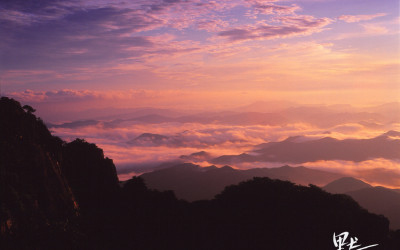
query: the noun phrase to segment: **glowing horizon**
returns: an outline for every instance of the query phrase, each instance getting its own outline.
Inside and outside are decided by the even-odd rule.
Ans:
[[[122,176],[127,164],[158,164],[206,147],[215,157],[230,153],[241,154],[259,144],[276,141],[299,135],[316,137],[328,134],[337,139],[369,139],[391,130],[400,131],[399,113],[400,97],[400,13],[398,0],[375,1],[371,0],[238,0],[211,1],[195,0],[141,0],[128,2],[103,0],[77,1],[63,1],[43,0],[38,4],[31,1],[0,2],[1,40],[0,74],[1,94],[33,106],[46,123],[60,124],[82,120],[94,119],[93,123],[77,128],[52,127],[55,134],[65,139],[82,137],[104,148],[106,155],[114,159]],[[393,186],[400,186],[399,164],[397,160],[377,158],[363,161],[322,160],[306,162],[304,166],[340,170],[371,180],[377,168],[385,168],[378,183]],[[183,144],[177,145],[130,146],[126,144],[142,133],[155,133],[172,137],[186,133]],[[108,122],[121,121],[120,116],[144,107],[157,109],[167,117],[164,122],[135,122],[133,115],[114,127],[103,125]],[[214,112],[243,114],[246,123],[237,123],[237,116],[226,122],[214,122],[218,119],[203,112]],[[187,121],[174,121],[170,116],[197,115],[201,118]],[[263,124],[263,115],[277,120],[276,124]],[[361,172],[357,169],[368,169],[373,172]]]
[[[97,1],[75,1],[59,3],[50,1],[41,1],[41,6],[33,4],[3,4],[0,17],[3,21],[2,62],[1,78],[3,94],[25,101],[71,104],[66,99],[85,101],[87,105],[101,105],[102,101],[108,105],[141,107],[145,106],[170,107],[185,105],[210,108],[207,104],[211,102],[218,108],[243,105],[262,100],[288,100],[301,103],[348,104],[362,105],[400,101],[399,27],[400,23],[398,0],[389,0],[382,4],[375,1],[341,0],[314,1],[238,0],[212,2],[196,0],[184,1],[171,1],[161,0],[125,2]]]

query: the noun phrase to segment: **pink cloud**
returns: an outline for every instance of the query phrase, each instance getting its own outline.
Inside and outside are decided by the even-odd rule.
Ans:
[[[98,91],[82,90],[74,90],[68,89],[48,91],[34,91],[28,89],[22,92],[15,92],[7,94],[11,97],[28,102],[33,102],[54,101],[61,102],[71,100],[76,100],[80,99],[85,100],[98,98],[102,95]]]
[[[356,22],[365,21],[371,20],[375,18],[384,16],[387,14],[385,13],[376,13],[378,14],[362,15],[342,15],[338,17],[338,19],[344,21],[348,23],[352,23]]]
[[[332,22],[332,20],[328,18],[316,18],[311,16],[303,15],[301,16],[282,16],[275,18],[275,20],[281,22],[282,25],[275,25],[263,24],[256,26],[250,26],[240,27],[228,30],[223,31],[218,34],[219,36],[224,37],[231,41],[249,40],[260,39],[270,39],[288,37],[302,35],[308,35],[322,30],[322,28],[326,26]]]
[[[212,1],[204,2],[200,0],[183,1],[177,0],[164,0],[160,1],[149,1],[148,3],[140,5],[140,9],[144,11],[149,15],[157,19],[162,20],[164,25],[177,29],[181,29],[189,27],[196,26],[199,19],[208,19],[209,22],[212,22],[213,18],[210,18],[210,12],[221,11],[233,8],[234,6],[238,5],[238,3],[226,1]]]
[[[230,24],[226,21],[224,21],[220,19],[214,19],[212,20],[204,19],[197,22],[197,28],[201,30],[205,30],[209,32],[212,32],[219,31],[224,28],[228,26]]]
[[[256,11],[257,14],[267,14],[269,15],[274,14],[285,15],[294,14],[294,12],[301,9],[298,5],[294,4],[290,6],[280,5],[274,4],[270,2],[265,2],[265,3],[258,1],[253,1],[253,7]]]
[[[381,25],[370,23],[364,23],[366,24],[361,24],[364,29],[367,35],[368,34],[376,35],[381,34],[386,34],[390,31],[387,28]],[[397,67],[396,65],[397,69],[398,69],[398,64]]]

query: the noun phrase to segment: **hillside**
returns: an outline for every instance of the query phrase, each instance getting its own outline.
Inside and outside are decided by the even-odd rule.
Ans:
[[[349,195],[363,207],[367,209],[372,213],[381,214],[388,218],[390,222],[390,228],[396,229],[400,229],[400,193],[394,191],[390,189],[382,187],[371,187],[347,192],[345,193]]]
[[[338,194],[346,194],[350,196],[363,207],[369,211],[377,214],[381,214],[388,218],[390,222],[390,228],[395,229],[400,229],[400,193],[395,189],[391,189],[377,186],[375,187],[367,183],[357,179],[350,177],[345,177],[334,181],[330,183],[323,187],[323,189],[331,193]]]
[[[51,135],[42,121],[33,114],[34,109],[28,106],[23,107],[14,100],[3,97],[0,100],[0,163],[1,194],[0,211],[0,222],[3,247],[12,247],[16,249],[24,249],[29,245],[40,248],[46,245],[56,247],[60,244],[66,249],[73,247],[73,239],[80,237],[76,232],[76,221],[79,209],[76,200],[61,169],[60,164],[62,160],[62,148],[63,142],[58,138]],[[46,234],[47,239],[40,241],[36,239]],[[21,238],[25,245],[21,245]]]

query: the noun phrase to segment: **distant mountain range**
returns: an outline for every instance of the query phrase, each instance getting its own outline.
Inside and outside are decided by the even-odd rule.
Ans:
[[[212,158],[212,155],[209,153],[205,151],[199,151],[201,152],[196,152],[189,155],[181,155],[179,158],[179,159],[187,162],[187,161],[192,162],[198,162],[207,161]]]
[[[102,149],[80,138],[68,143],[52,135],[41,120],[34,115],[35,110],[31,107],[5,97],[0,97],[0,177],[1,181],[0,198],[0,249],[10,250],[21,249],[196,249],[283,249],[333,249],[332,234],[347,231],[360,238],[365,245],[377,243],[385,249],[400,249],[400,231],[390,231],[387,218],[368,212],[347,196],[328,193],[313,185],[307,187],[280,180],[258,177],[226,187],[211,200],[189,202],[177,199],[172,191],[159,191],[147,188],[142,178],[135,177],[120,185],[113,161],[105,157]],[[177,182],[173,184],[180,188],[200,187],[198,195],[208,190],[209,196],[219,185],[239,181],[244,177],[263,174],[304,183],[312,181],[329,182],[338,177],[334,174],[302,168],[285,167],[274,169],[255,169],[247,171],[239,171],[227,166],[220,168],[213,166],[204,168],[191,164],[184,164],[167,169],[156,171],[154,177],[162,183],[169,179]],[[207,157],[206,153],[200,152],[190,157]]]
[[[390,103],[374,107],[359,109],[346,105],[316,106],[300,106],[292,103],[280,102],[258,102],[247,106],[239,107],[233,110],[215,112],[185,111],[179,111],[166,109],[148,108],[140,108],[128,110],[113,110],[114,114],[93,116],[87,115],[91,119],[83,119],[58,124],[48,123],[48,127],[55,127],[72,128],[102,124],[106,127],[122,126],[127,122],[134,122],[152,124],[171,122],[211,124],[211,123],[233,125],[282,125],[290,123],[307,123],[322,128],[329,128],[338,125],[349,123],[356,123],[368,127],[377,127],[384,128],[386,124],[400,122],[400,103]],[[95,114],[101,114],[101,111],[91,111]],[[274,107],[274,103],[279,106]]]
[[[216,145],[220,143],[226,142],[237,143],[235,142],[245,143],[247,140],[239,139],[228,139],[228,138],[220,140],[215,140],[215,138],[211,138],[207,137],[204,138],[191,136],[186,136],[184,131],[183,133],[179,133],[169,136],[158,134],[148,133],[144,133],[131,140],[127,141],[126,143],[131,146],[150,147],[154,147],[165,146],[173,148],[183,147],[196,148],[205,148]]]
[[[160,190],[173,190],[178,198],[184,199],[190,201],[205,199],[211,199],[217,194],[223,190],[226,186],[234,184],[256,177],[267,177],[275,179],[288,180],[295,183],[304,185],[313,184],[321,186],[344,176],[342,175],[319,170],[315,170],[303,167],[295,167],[285,166],[278,168],[257,168],[245,170],[239,170],[226,166],[219,168],[213,166],[205,167],[201,167],[195,164],[185,163],[143,174],[141,176],[145,181],[149,188]]]
[[[178,117],[172,117],[164,115],[151,113],[146,115],[138,116],[134,116],[130,118],[121,118],[109,120],[81,120],[57,124],[48,123],[48,127],[65,128],[74,128],[101,124],[106,127],[111,127],[122,126],[123,123],[129,122],[133,122],[149,124],[156,124],[173,122],[184,123],[190,123],[211,124],[209,123],[232,125],[281,125],[285,124],[289,121],[280,114],[252,112],[223,112],[219,113],[204,113],[192,115],[186,115]]]
[[[245,153],[238,155],[226,155],[213,159],[211,162],[215,164],[229,164],[247,162],[278,162],[293,163],[297,164],[302,163],[323,160],[327,161],[332,160],[342,160],[358,162],[376,158],[382,158],[395,160],[400,158],[400,132],[394,131],[390,131],[386,133],[371,139],[350,139],[340,140],[329,137],[321,138],[323,139],[302,140],[302,137],[290,137],[283,141],[266,143],[257,146],[251,154]]]
[[[385,216],[389,219],[390,223],[390,227],[396,229],[400,229],[400,193],[396,190],[391,189],[378,186],[374,187],[369,184],[357,179],[350,177],[345,177],[334,181],[330,183],[323,187],[323,189],[331,193],[337,193],[346,194],[352,197],[356,201],[363,207],[369,211],[377,214],[381,214]]]
[[[219,168],[213,166],[205,167],[201,167],[197,165],[186,163],[147,173],[141,175],[149,188],[164,191],[173,190],[178,198],[190,201],[203,200],[209,200],[222,191],[227,186],[236,184],[254,177],[268,177],[273,179],[288,180],[295,183],[303,185],[307,185],[311,184],[320,186],[328,192],[335,194],[346,194],[350,196],[362,206],[371,212],[384,215],[389,218],[391,228],[396,229],[400,229],[400,191],[381,187],[374,187],[367,183],[352,177],[345,177],[339,174],[302,167],[295,167],[285,166],[277,168],[260,168],[245,170],[237,170],[227,166]]]

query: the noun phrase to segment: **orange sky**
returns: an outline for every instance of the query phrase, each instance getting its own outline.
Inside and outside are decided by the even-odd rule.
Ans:
[[[26,3],[2,6],[2,40],[1,74],[2,92],[25,101],[59,103],[73,107],[70,103],[82,101],[88,106],[109,105],[136,107],[145,106],[187,106],[193,108],[227,107],[246,104],[259,100],[289,100],[302,103],[347,103],[361,105],[400,101],[399,4],[397,0],[386,0],[385,4],[372,0],[363,1],[357,0],[288,0],[284,1],[268,0],[229,0],[214,2],[197,0],[183,1],[167,1],[161,0],[124,2],[94,1],[56,3],[46,0],[40,7]]]
[[[48,122],[58,123],[83,119],[95,119],[140,107],[166,108],[195,113],[204,111],[239,110],[244,106],[260,101],[254,108],[274,108],[307,105],[321,108],[333,104],[351,104],[352,106],[340,106],[340,112],[374,112],[379,109],[364,109],[378,104],[400,102],[400,12],[398,0],[229,0],[215,1],[193,0],[146,0],[124,1],[95,0],[85,1],[61,1],[42,0],[39,5],[32,1],[0,2],[0,52],[0,73],[1,93],[37,108],[36,114]],[[145,132],[173,135],[188,130],[194,139],[212,141],[218,138],[241,138],[248,141],[239,145],[222,139],[208,149],[217,154],[240,153],[259,143],[282,140],[293,135],[323,136],[327,131],[334,138],[371,138],[392,129],[399,131],[398,117],[380,119],[379,111],[376,120],[347,121],[322,128],[315,124],[295,122],[274,127],[253,126],[224,128],[215,124],[174,124],[165,123],[141,127],[136,124],[112,129],[96,126],[69,130],[55,129],[56,134],[70,140],[77,136],[86,138],[104,148],[107,156],[114,158],[118,169],[122,170],[122,163],[128,163],[140,156],[145,164],[172,159],[199,149],[194,146],[178,149],[157,147],[131,148],[125,143]],[[337,161],[309,163],[312,167],[329,167],[351,171],[358,168],[374,169],[385,165],[385,160],[377,160],[357,164]],[[217,126],[214,133],[203,133],[204,127]],[[390,160],[391,171],[398,171],[398,162]],[[358,175],[366,179],[372,176],[371,172]],[[391,109],[384,114],[391,114]]]

